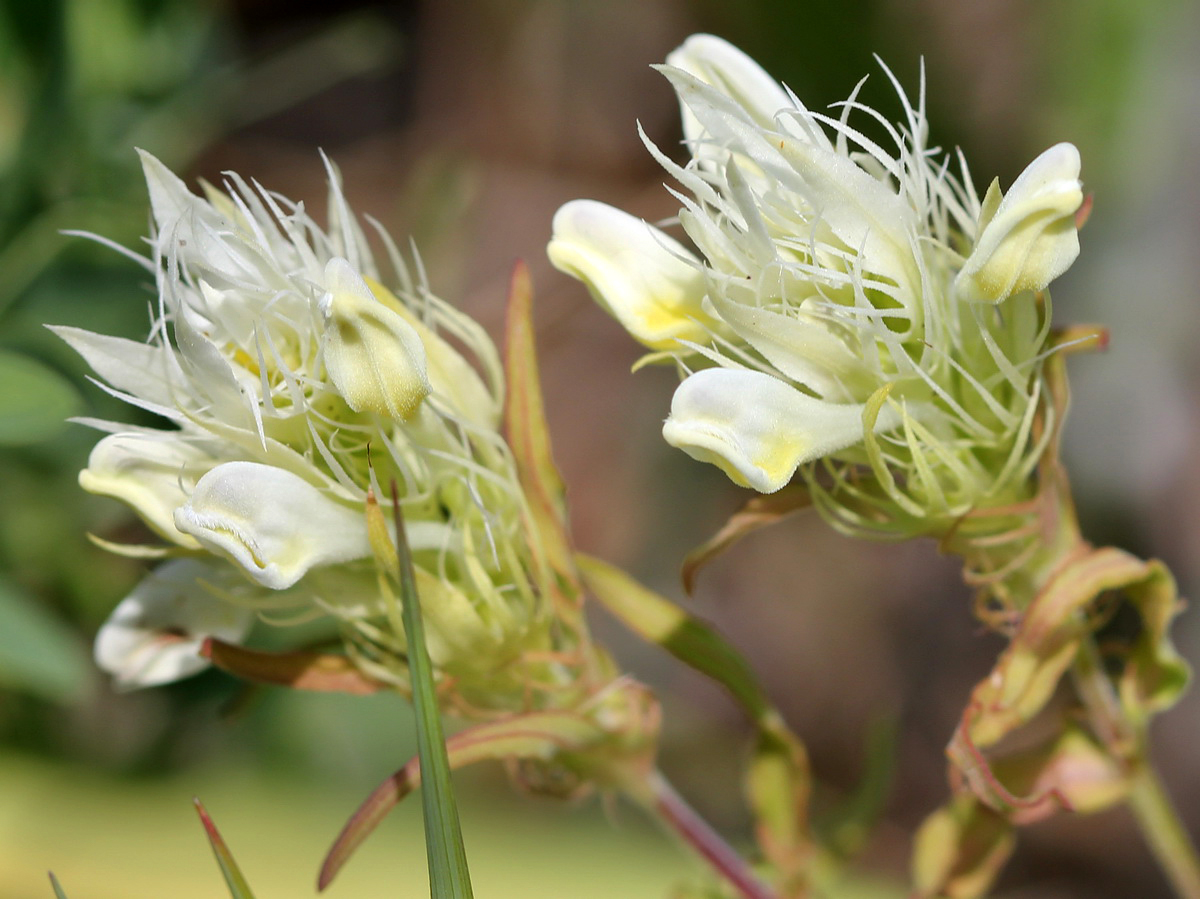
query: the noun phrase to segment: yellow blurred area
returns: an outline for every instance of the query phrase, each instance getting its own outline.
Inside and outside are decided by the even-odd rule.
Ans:
[[[259,899],[316,895],[315,880],[321,858],[359,797],[339,796],[321,786],[259,776],[226,766],[210,771],[140,781],[42,762],[26,756],[0,756],[0,895],[5,899],[51,899],[47,870],[54,871],[69,899],[212,899],[227,893],[191,801],[200,796]],[[623,808],[607,821],[594,802],[582,808],[494,796],[484,799],[467,789],[460,800],[475,893],[481,899],[653,897],[667,895],[670,885],[697,873],[687,856],[632,809]],[[324,896],[366,898],[428,895],[419,797],[411,797],[365,843]]]

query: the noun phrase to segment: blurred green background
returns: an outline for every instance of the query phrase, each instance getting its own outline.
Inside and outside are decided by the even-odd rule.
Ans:
[[[0,895],[8,899],[47,897],[52,867],[73,899],[221,896],[220,880],[189,802],[204,799],[261,897],[312,895],[318,859],[352,807],[413,750],[408,711],[399,701],[263,694],[244,702],[235,683],[216,672],[154,692],[115,695],[90,663],[89,640],[142,568],[92,547],[85,533],[136,543],[144,534],[118,503],[86,496],[74,482],[97,433],[62,421],[71,414],[136,420],[86,379],[83,364],[41,327],[48,321],[141,338],[151,298],[143,271],[110,249],[59,231],[88,229],[138,251],[148,213],[133,146],[144,147],[193,180],[234,169],[321,212],[325,197],[318,147],[340,164],[352,205],[420,246],[434,288],[498,332],[506,279],[516,257],[533,266],[549,412],[580,546],[628,568],[674,597],[678,563],[742,498],[718,473],[669,450],[657,436],[674,381],[670,371],[627,372],[637,347],[543,258],[552,212],[567,199],[590,195],[658,220],[676,209],[636,135],[635,120],[664,148],[678,141],[676,104],[664,81],[649,69],[693,30],[711,30],[740,44],[816,109],[842,98],[869,72],[864,98],[891,117],[900,113],[872,53],[878,53],[914,95],[924,59],[934,140],[964,149],[980,188],[996,174],[1006,186],[1036,153],[1060,139],[1079,144],[1096,205],[1078,262],[1054,290],[1057,319],[1110,325],[1113,345],[1106,355],[1071,360],[1075,400],[1066,448],[1088,535],[1167,560],[1189,594],[1200,594],[1200,369],[1194,347],[1200,338],[1200,62],[1194,52],[1200,6],[1186,0],[812,0],[523,0],[335,3],[293,0],[0,0]],[[862,866],[884,880],[903,877],[912,827],[945,796],[943,747],[969,690],[999,649],[970,619],[968,592],[932,545],[879,547],[850,543],[803,515],[749,540],[703,574],[694,603],[746,651],[812,750],[823,814],[863,777],[868,733],[881,721],[900,721],[891,747],[899,772]],[[480,897],[660,896],[697,867],[631,809],[567,808],[514,798],[497,770],[462,777],[467,844]],[[747,838],[736,775],[747,735],[720,693],[599,619],[596,627],[634,674],[659,689],[668,712],[662,766],[729,833]],[[1029,830],[997,895],[1090,898],[1169,895],[1122,811],[1084,819],[1059,818]],[[400,809],[329,891],[336,898],[424,894],[424,856],[417,805]],[[1178,802],[1200,832],[1199,703],[1190,697],[1156,727],[1157,754]],[[1185,655],[1200,660],[1200,626],[1187,614],[1176,631]]]

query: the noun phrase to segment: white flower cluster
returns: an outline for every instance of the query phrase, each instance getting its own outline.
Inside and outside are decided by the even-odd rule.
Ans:
[[[605,204],[582,199],[566,204],[556,215],[548,256],[557,267],[583,281],[598,301],[659,359],[673,359],[684,373],[663,432],[668,442],[722,468],[735,482],[765,493],[779,490],[801,470],[819,506],[844,530],[881,535],[936,533],[970,509],[1014,500],[1040,455],[1031,427],[1044,388],[1041,371],[1051,321],[1045,288],[1079,253],[1074,214],[1082,203],[1078,152],[1062,143],[1037,157],[1004,195],[995,181],[980,200],[960,156],[956,177],[950,159],[928,145],[923,92],[915,109],[896,85],[906,117],[895,125],[851,95],[836,117],[811,111],[742,52],[715,36],[695,35],[670,55],[661,70],[679,94],[689,161],[681,167],[647,141],[649,150],[682,186],[679,222],[696,252],[657,228]],[[852,115],[866,116],[894,146],[886,149],[851,124]]]
[[[97,636],[96,659],[125,687],[164,683],[204,667],[195,650],[205,635],[240,641],[256,616],[281,624],[327,614],[339,620],[376,675],[402,678],[403,637],[376,626],[382,614],[363,510],[368,490],[397,481],[435,662],[465,678],[517,652],[546,626],[522,493],[499,424],[503,399],[502,368],[494,346],[477,324],[438,299],[410,275],[387,235],[379,231],[399,283],[395,293],[384,287],[366,241],[330,168],[330,229],[326,234],[299,205],[229,173],[225,192],[205,185],[206,198],[196,196],[156,158],[142,154],[155,223],[150,259],[138,258],[157,280],[158,296],[149,339],[143,343],[62,326],[53,329],[88,361],[109,393],[167,420],[162,430],[89,420],[105,432],[79,479],[86,490],[125,501],[168,545],[135,552],[169,558],[123,601]],[[473,365],[446,337],[469,351]]]

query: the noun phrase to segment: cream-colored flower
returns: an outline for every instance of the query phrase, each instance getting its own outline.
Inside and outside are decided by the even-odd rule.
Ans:
[[[495,671],[524,646],[542,645],[550,621],[539,578],[547,576],[530,543],[526,503],[508,447],[499,431],[504,388],[498,351],[479,325],[443,302],[410,276],[389,238],[381,233],[395,277],[389,289],[330,169],[331,230],[319,228],[301,206],[229,173],[224,189],[197,196],[155,158],[142,154],[155,225],[147,267],[158,283],[157,317],[145,343],[60,326],[56,331],[87,360],[109,392],[168,421],[163,430],[92,421],[109,434],[98,443],[80,480],[85,489],[126,502],[169,545],[158,554],[190,556],[161,567],[121,605],[101,634],[97,654],[124,686],[154,684],[201,669],[197,639],[147,638],[155,630],[238,639],[254,614],[279,624],[327,615],[377,675],[403,683],[403,635],[389,634],[380,604],[363,509],[370,489],[395,479],[418,572],[436,661],[470,689],[486,691]],[[234,608],[236,627],[212,624]]]
[[[689,161],[679,166],[647,141],[648,149],[682,186],[679,221],[694,251],[650,225],[592,201],[573,201],[559,210],[548,252],[554,265],[579,278],[632,334],[685,372],[663,432],[668,441],[761,492],[775,492],[800,470],[822,509],[846,530],[883,534],[939,533],[969,509],[1014,500],[1039,454],[1030,426],[1043,391],[1041,368],[1051,318],[1045,288],[1079,253],[1073,215],[1082,201],[1078,152],[1068,143],[1051,148],[1032,162],[1004,196],[996,184],[980,201],[965,167],[928,146],[923,95],[914,107],[898,88],[904,119],[895,126],[851,96],[836,117],[811,111],[742,52],[715,36],[690,37],[660,68],[679,94]],[[855,128],[856,115],[883,124],[893,146],[886,149]]]

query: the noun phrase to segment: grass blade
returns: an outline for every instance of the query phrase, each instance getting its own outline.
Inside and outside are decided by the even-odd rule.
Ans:
[[[195,799],[194,803],[208,837],[219,866],[227,884],[232,899],[254,899],[252,891],[237,865],[232,854],[199,799]]]
[[[65,892],[62,889],[53,872],[48,872],[50,881],[54,890],[56,899],[67,899]]]
[[[449,762],[436,694],[432,665],[425,642],[424,629],[409,547],[405,533],[396,484],[391,483],[402,619],[409,649],[408,661],[412,685],[412,696],[417,725],[418,755],[422,786],[422,799],[431,892],[433,899],[471,899],[472,891],[457,806],[453,791]]]

